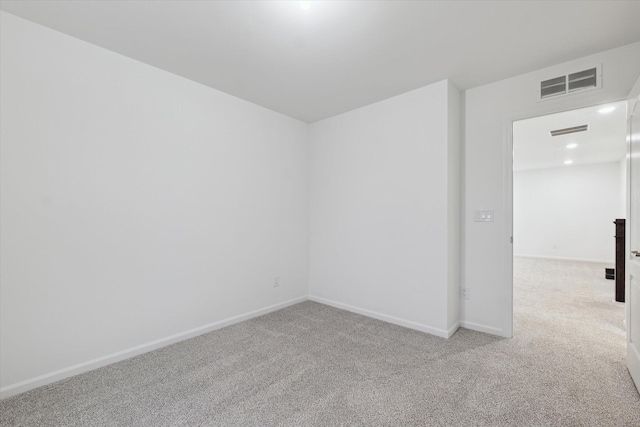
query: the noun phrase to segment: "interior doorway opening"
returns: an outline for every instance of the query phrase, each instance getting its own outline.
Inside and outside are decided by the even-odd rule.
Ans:
[[[605,268],[615,268],[615,220],[626,217],[626,118],[626,101],[621,101],[521,120],[513,121],[513,336],[538,330],[561,336],[570,331],[574,339],[625,342],[624,304],[615,302],[615,280],[605,279]]]

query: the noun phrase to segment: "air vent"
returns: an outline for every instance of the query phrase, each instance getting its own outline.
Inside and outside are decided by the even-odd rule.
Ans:
[[[587,124],[583,125],[555,130],[550,131],[550,135],[553,137],[563,135],[580,132],[587,131],[589,126]]]
[[[581,90],[592,89],[601,87],[601,77],[600,66],[585,70],[545,80],[540,82],[539,91],[539,100],[544,100],[561,96],[565,96]]]
[[[563,76],[551,79],[541,82],[540,86],[540,90],[541,98],[545,98],[562,94],[566,93],[567,89],[567,85],[566,83],[567,79],[566,76]]]
[[[597,71],[596,67],[591,69],[571,74],[569,74],[568,79],[569,83],[568,84],[569,91],[572,92],[577,90],[589,88],[593,88],[597,87]]]

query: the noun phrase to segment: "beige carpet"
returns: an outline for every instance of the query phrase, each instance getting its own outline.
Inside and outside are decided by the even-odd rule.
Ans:
[[[515,265],[515,338],[508,340],[462,329],[449,341],[315,303],[307,302],[78,376],[0,402],[0,424],[28,426],[66,425],[105,426],[117,425],[316,426],[640,426],[640,399],[626,370],[624,356],[623,305],[613,302],[613,281],[604,280],[604,265],[517,259]]]

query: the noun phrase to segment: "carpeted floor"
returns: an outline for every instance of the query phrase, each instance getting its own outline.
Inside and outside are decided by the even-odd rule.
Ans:
[[[0,402],[0,425],[43,426],[177,425],[256,426],[380,426],[640,426],[640,399],[625,367],[623,318],[624,305],[613,302],[613,281],[604,280],[604,265],[527,259],[515,259],[515,338],[505,339],[463,329],[446,340],[308,301],[276,312],[22,394]]]

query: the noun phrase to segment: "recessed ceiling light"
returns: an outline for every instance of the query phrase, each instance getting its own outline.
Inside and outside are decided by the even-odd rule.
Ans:
[[[598,112],[602,114],[606,114],[614,111],[617,108],[614,106],[606,106],[599,109]]]
[[[579,145],[576,143],[569,143],[571,144],[567,144],[566,147],[568,149],[573,149],[577,147]]]
[[[565,166],[566,165],[569,165],[573,163],[573,161],[571,160],[568,160],[564,161]]]
[[[306,10],[310,9],[311,5],[311,1],[299,1],[300,8],[304,10]]]

